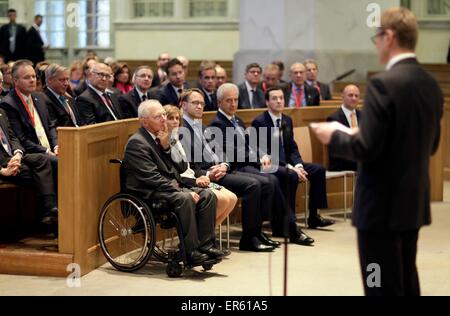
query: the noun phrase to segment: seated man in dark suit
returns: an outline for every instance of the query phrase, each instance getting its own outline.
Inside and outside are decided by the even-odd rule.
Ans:
[[[166,83],[167,79],[167,72],[166,74],[167,65],[171,59],[170,54],[166,52],[159,54],[156,64],[157,68],[157,69],[154,75],[154,77],[152,83],[152,88],[157,87]]]
[[[179,175],[187,169],[186,161],[174,161],[171,156],[171,148],[166,123],[166,113],[160,103],[154,99],[141,104],[138,111],[141,127],[129,140],[125,150],[124,164],[126,177],[126,187],[128,191],[136,194],[144,200],[155,199],[167,200],[179,217],[182,229],[186,252],[188,261],[192,264],[197,264],[212,258],[220,258],[224,253],[214,247],[215,235],[216,198],[212,191],[188,186]]]
[[[66,92],[70,85],[69,76],[69,70],[62,66],[55,64],[50,64],[45,71],[46,75],[46,88],[44,89],[45,101],[51,120],[56,127],[78,127],[79,125],[78,111],[74,104],[74,99]]]
[[[265,67],[263,74],[263,78],[262,82],[258,85],[265,94],[267,90],[273,87],[285,87],[287,83],[281,83],[279,79],[279,66],[274,64],[270,64]]]
[[[101,63],[97,63],[93,65],[90,74],[88,88],[76,99],[75,103],[80,119],[80,126],[119,120],[123,118],[122,112],[115,96],[106,92],[112,73],[111,69],[108,65]]]
[[[261,80],[262,69],[260,65],[256,63],[252,63],[246,66],[245,82],[239,85],[239,109],[247,109],[262,108],[265,106],[264,97],[264,93],[258,86]]]
[[[42,95],[35,93],[36,85],[36,75],[31,62],[27,60],[19,60],[13,65],[12,74],[15,87],[2,101],[0,106],[6,112],[12,128],[20,143],[24,148],[27,153],[40,153],[47,154],[52,164],[53,171],[56,183],[57,166],[58,144],[56,129],[51,121]]]
[[[216,78],[216,68],[214,63],[209,62],[202,65],[199,71],[199,86],[202,91],[205,98],[205,104],[204,111],[217,111],[218,107],[217,101],[216,84],[217,79]]]
[[[358,124],[361,120],[361,111],[356,108],[360,99],[360,92],[358,87],[354,85],[347,85],[344,89],[342,93],[343,103],[340,109],[334,113],[330,115],[327,119],[328,122],[336,121],[348,127],[353,128],[358,128]],[[355,171],[357,170],[357,162],[347,160],[334,156],[332,152],[329,152],[329,171],[344,171],[346,170]]]
[[[306,79],[307,84],[317,89],[320,95],[320,99],[323,100],[331,100],[332,98],[329,86],[317,80],[318,78],[319,69],[317,63],[312,59],[307,59],[304,63],[304,65],[306,69],[306,75],[307,81]]]
[[[12,130],[7,116],[4,111],[0,109],[0,179],[12,182],[18,185],[32,185],[35,189],[41,203],[41,208],[43,209],[41,222],[45,224],[56,224],[58,212],[56,203],[55,190],[52,174],[52,170],[48,156],[41,153],[34,153],[26,154],[19,141]]]
[[[314,87],[309,86],[306,82],[306,69],[304,65],[300,63],[296,63],[291,66],[290,71],[290,75],[291,81],[284,90],[285,106],[299,108],[307,106],[315,106],[320,105],[320,95],[318,90]]]
[[[161,87],[157,94],[157,98],[163,106],[169,104],[174,105],[178,105],[180,95],[185,89],[189,89],[190,87],[185,81],[185,72],[183,68],[183,64],[176,58],[169,61],[167,65],[167,74],[169,82],[165,85]]]
[[[94,65],[99,62],[99,59],[95,56],[87,56],[83,61],[83,72],[84,78],[73,91],[74,97],[77,97],[83,93],[88,87],[90,83],[89,82],[90,74]]]
[[[214,143],[207,140],[205,136],[205,127],[201,122],[203,115],[205,102],[202,92],[197,89],[192,89],[183,93],[180,101],[180,105],[183,110],[183,126],[180,130],[183,136],[181,140],[192,169],[196,172],[196,176],[208,176],[211,181],[223,186],[242,198],[242,224],[243,230],[240,245],[240,250],[253,251],[260,252],[271,251],[275,248],[261,231],[262,221],[262,217],[261,212],[263,205],[268,205],[272,199],[272,193],[269,186],[263,186],[257,177],[253,178],[247,174],[231,170],[231,165],[224,162],[222,155],[216,154],[211,147]]]
[[[278,178],[274,175],[265,171],[262,166],[257,154],[256,142],[251,141],[250,135],[245,131],[245,126],[241,120],[236,117],[237,105],[237,101],[239,97],[239,91],[236,85],[227,83],[221,86],[218,91],[219,110],[216,116],[210,125],[219,129],[222,142],[221,146],[226,156],[226,162],[230,164],[232,170],[246,173],[250,177],[257,179],[261,184],[261,188],[269,187],[268,191],[273,193],[273,198],[263,205],[261,205],[263,220],[268,220],[276,214],[282,214],[287,207],[284,197]],[[278,227],[272,227],[275,233]]]
[[[295,204],[297,188],[299,182],[310,181],[309,204],[309,213],[308,224],[309,228],[323,227],[331,225],[335,222],[322,218],[317,211],[321,208],[327,208],[327,204],[325,170],[322,166],[315,164],[303,162],[297,145],[294,139],[294,132],[292,120],[289,116],[283,114],[284,106],[284,95],[281,88],[274,87],[269,89],[266,93],[266,99],[269,110],[258,116],[251,125],[257,129],[258,135],[261,160],[263,164],[263,168],[268,172],[273,172],[279,179],[287,206],[287,210],[282,213],[274,214],[274,226],[280,231],[282,227],[284,213],[288,221],[290,237],[291,241],[301,244],[308,244],[312,243],[312,239],[306,236],[296,225],[295,208]],[[272,147],[273,144],[278,146]],[[263,148],[266,148],[265,153]]]
[[[151,87],[153,78],[153,72],[150,67],[146,66],[139,66],[135,71],[133,75],[132,81],[134,84],[134,88],[127,93],[119,97],[119,102],[124,118],[134,118],[138,117],[138,108],[141,103],[145,101],[150,99],[149,91]]]

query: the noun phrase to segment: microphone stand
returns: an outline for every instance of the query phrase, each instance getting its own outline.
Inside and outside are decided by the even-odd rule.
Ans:
[[[289,235],[289,209],[290,208],[286,207],[284,213],[283,224],[284,246],[284,296],[288,296],[287,295],[288,282],[287,284],[288,277],[288,247],[289,239],[288,241]],[[284,154],[286,165],[288,162],[287,155],[290,151],[289,142],[286,142],[286,136],[290,129],[285,122],[282,122],[281,127],[281,135],[280,140],[284,150]],[[287,169],[286,180],[285,178],[286,184],[286,189],[289,197],[290,189],[290,182],[289,175]],[[288,199],[286,202],[286,206],[290,205]],[[281,160],[279,164],[280,166]],[[295,211],[295,205],[294,208]]]

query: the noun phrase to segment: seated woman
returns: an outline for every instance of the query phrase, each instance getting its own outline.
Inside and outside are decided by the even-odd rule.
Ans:
[[[232,192],[223,187],[211,182],[209,178],[205,176],[196,177],[195,172],[193,171],[188,164],[188,168],[181,176],[187,181],[191,181],[196,184],[196,186],[203,188],[211,188],[217,198],[216,225],[221,224],[233,210],[237,202],[237,196]],[[178,138],[178,131],[177,131],[181,124],[181,112],[179,108],[172,105],[166,105],[164,108],[167,114],[167,123],[168,131],[171,135],[172,149],[175,149],[174,154],[186,161],[186,155],[182,145]]]
[[[126,94],[134,88],[130,82],[130,78],[129,69],[127,65],[123,63],[113,63],[111,66],[112,70],[114,74],[114,78],[113,87],[119,89],[122,94]]]

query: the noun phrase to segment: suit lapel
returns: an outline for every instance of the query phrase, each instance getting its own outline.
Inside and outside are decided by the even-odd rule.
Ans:
[[[341,109],[343,108],[340,108],[339,115],[341,123],[343,123],[345,126],[350,127],[349,123],[345,114],[343,110]]]
[[[17,94],[17,93],[14,88],[12,95],[11,93],[11,95],[13,98],[15,102],[15,105],[20,114],[21,118],[23,121],[30,129],[35,130],[35,128],[31,120],[30,116],[20,98]]]

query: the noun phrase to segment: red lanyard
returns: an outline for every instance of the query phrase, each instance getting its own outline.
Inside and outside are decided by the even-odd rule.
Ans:
[[[22,103],[27,111],[28,114],[32,123],[33,127],[35,126],[34,111],[28,107],[28,105],[22,96],[16,88],[16,93],[19,97]],[[31,98],[31,95],[30,96]]]
[[[298,94],[295,87],[298,87],[293,82],[292,87],[292,93],[295,95],[296,107],[299,108],[303,106],[302,102],[303,96],[303,91],[301,87],[299,87],[300,91]]]

